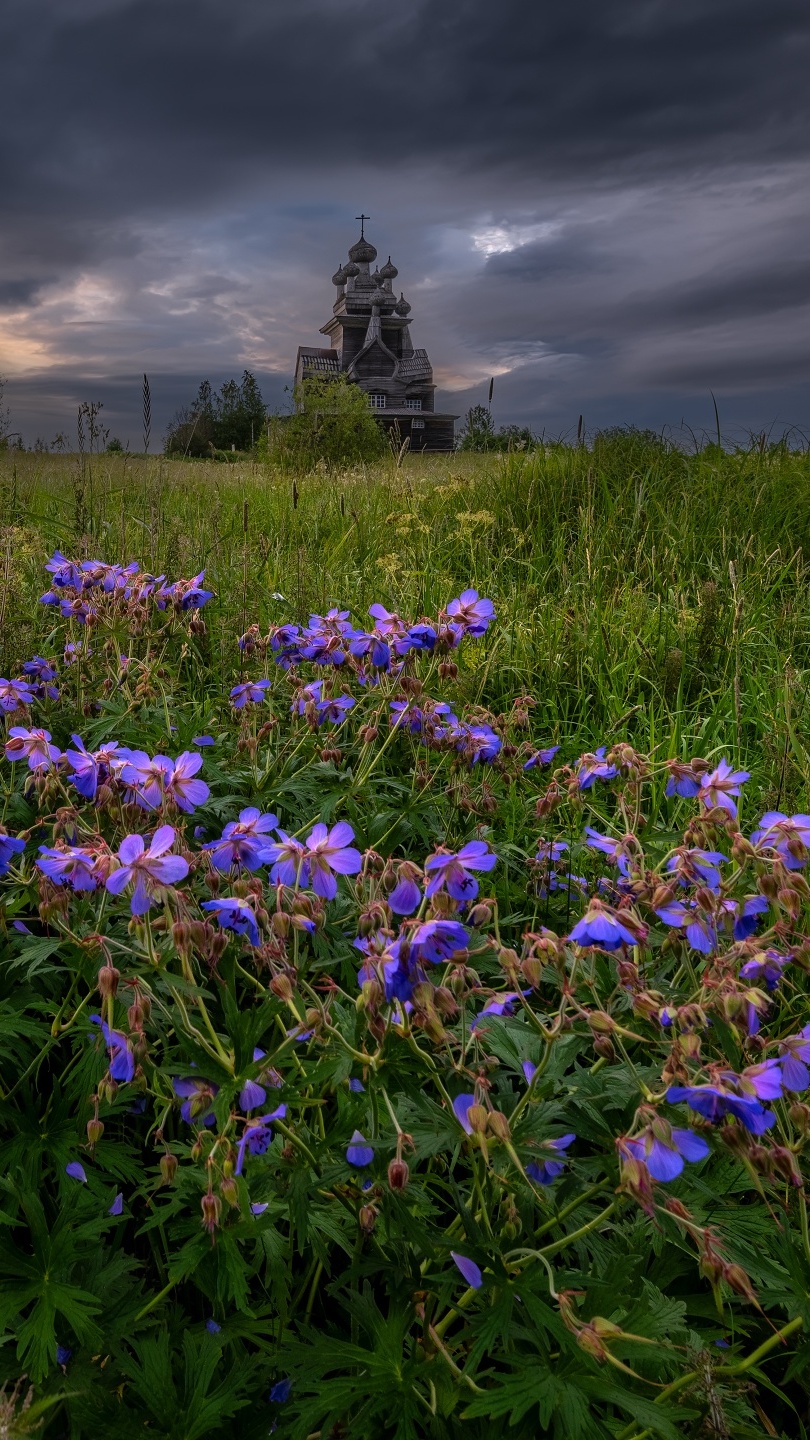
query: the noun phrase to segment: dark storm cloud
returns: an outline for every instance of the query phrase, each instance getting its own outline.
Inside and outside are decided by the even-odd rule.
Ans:
[[[358,206],[371,208],[374,243],[395,247],[420,331],[444,384],[464,403],[493,369],[510,418],[568,414],[580,397],[641,413],[649,396],[725,387],[769,402],[775,386],[795,397],[809,377],[800,310],[810,297],[803,239],[808,226],[810,12],[803,0],[577,0],[562,6],[486,0],[402,0],[393,8],[361,0],[6,0],[0,11],[0,370],[18,375],[11,389],[56,421],[66,395],[103,382],[124,417],[128,377],[148,368],[180,404],[181,377],[238,374],[244,367],[287,378],[299,340],[314,340],[332,299],[327,276],[351,239]]]

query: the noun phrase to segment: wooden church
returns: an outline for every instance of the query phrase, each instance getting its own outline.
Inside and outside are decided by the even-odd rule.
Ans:
[[[361,237],[348,251],[348,261],[340,266],[331,279],[337,290],[332,316],[319,332],[328,337],[330,348],[299,347],[295,375],[295,385],[310,377],[324,378],[342,373],[368,393],[371,406],[387,428],[396,432],[401,440],[408,439],[410,450],[447,451],[454,449],[454,415],[434,411],[435,388],[431,364],[425,349],[415,349],[410,335],[411,307],[401,292],[398,299],[392,284],[399,272],[389,259],[382,267],[371,270],[378,252],[364,235],[365,216],[361,216]]]

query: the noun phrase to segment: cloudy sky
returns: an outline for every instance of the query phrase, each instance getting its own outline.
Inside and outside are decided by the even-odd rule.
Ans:
[[[355,214],[371,214],[366,230],[384,261],[390,250],[413,309],[413,341],[430,349],[442,406],[463,413],[495,378],[494,415],[554,434],[617,423],[713,429],[712,390],[726,431],[810,426],[810,11],[803,0],[396,0],[5,0],[0,19],[0,357],[13,424],[28,442],[74,432],[77,403],[99,399],[114,434],[140,449],[139,389],[142,371],[151,377],[156,435],[206,376],[216,383],[249,367],[258,376],[269,405],[284,408],[298,343],[315,343],[335,298],[330,276],[358,233]]]

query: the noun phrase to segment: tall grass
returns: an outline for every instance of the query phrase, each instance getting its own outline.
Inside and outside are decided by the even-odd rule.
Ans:
[[[467,584],[494,598],[501,622],[483,660],[470,655],[460,678],[465,700],[497,710],[519,690],[533,696],[536,734],[588,746],[621,735],[671,754],[722,750],[752,770],[767,802],[810,809],[810,456],[779,445],[730,454],[713,445],[691,456],[633,433],[600,437],[592,448],[557,445],[504,455],[415,456],[336,474],[314,472],[296,480],[250,462],[232,465],[117,456],[96,457],[92,497],[84,493],[77,457],[0,456],[0,483],[6,534],[4,672],[14,671],[34,643],[30,598],[42,588],[41,563],[47,549],[140,562],[172,577],[204,568],[218,601],[206,611],[211,659],[224,689],[240,667],[233,639],[247,621],[299,620],[338,603],[361,617],[374,599],[408,616],[434,611]]]

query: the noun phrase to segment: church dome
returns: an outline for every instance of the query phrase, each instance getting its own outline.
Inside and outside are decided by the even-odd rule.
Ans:
[[[340,265],[332,278],[332,283],[337,287],[345,286],[346,276],[346,270]]]
[[[350,260],[346,265],[342,267],[344,275],[348,278],[354,278],[359,275],[360,271],[359,265]]]
[[[371,275],[371,279],[375,286],[379,288],[382,282],[382,278],[379,269],[375,269],[375,270]]]
[[[400,298],[395,307],[396,313],[399,315],[404,317],[410,313],[412,307],[405,299],[403,294],[401,293]]]
[[[392,263],[390,255],[387,262],[378,272],[383,280],[392,280],[396,278],[399,272]]]
[[[380,282],[372,292],[369,298],[372,305],[383,306],[391,306],[393,299],[392,294],[383,288]]]
[[[369,263],[377,259],[377,253],[376,249],[365,237],[361,237],[349,250],[349,260],[361,263]]]

